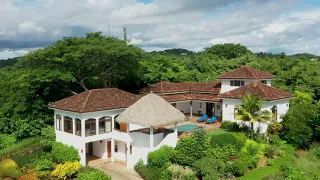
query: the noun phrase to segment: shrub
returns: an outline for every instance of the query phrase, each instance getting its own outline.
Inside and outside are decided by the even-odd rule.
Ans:
[[[46,127],[41,129],[41,138],[42,138],[40,142],[41,146],[42,145],[44,150],[49,152],[50,151],[52,150],[52,146],[55,141],[55,132],[53,127],[52,126],[48,126]]]
[[[53,169],[53,165],[52,161],[45,159],[41,160],[39,160],[34,163],[35,164],[34,167],[39,171],[49,170]]]
[[[279,151],[277,147],[274,145],[269,145],[266,149],[265,156],[267,156],[269,158],[274,158],[277,154],[278,156]]]
[[[8,147],[1,150],[0,151],[0,159],[1,159],[12,156],[14,154],[18,153],[22,151],[30,151],[28,150],[33,149],[40,146],[40,137],[31,137],[33,138],[29,138],[25,139],[18,143],[14,145]]]
[[[95,169],[88,169],[84,171],[79,173],[77,179],[80,180],[86,180],[90,179],[99,180],[111,180],[111,177],[106,174],[102,171]]]
[[[209,147],[209,144],[207,136],[204,130],[196,130],[192,136],[188,136],[181,139],[180,140],[177,145],[173,152],[172,159],[173,162],[184,166],[190,166],[197,160],[202,158],[206,156],[206,153]]]
[[[0,177],[4,177],[2,178],[8,177],[15,178],[15,179],[22,175],[22,172],[18,170],[18,165],[11,159],[5,159],[0,162]]]
[[[235,146],[231,145],[226,145],[228,146],[220,147],[210,148],[207,152],[207,156],[216,159],[224,159],[222,160],[226,161],[230,160],[230,157],[235,157],[239,155],[239,152]]]
[[[13,135],[4,134],[0,134],[0,149],[3,149],[13,145],[16,143],[16,137],[12,134]]]
[[[245,171],[249,170],[248,169],[247,164],[244,162],[237,160],[229,162],[226,165],[226,172],[229,173],[230,173],[238,177],[243,175]]]
[[[241,130],[239,126],[236,122],[226,121],[222,121],[222,125],[221,128],[236,132],[240,132]]]
[[[218,174],[218,176],[217,176],[219,179],[219,175],[222,175],[224,171],[225,167],[225,165],[224,161],[220,159],[217,159],[206,157],[196,161],[193,165],[194,168],[197,172],[197,176],[204,178],[205,177],[212,177],[212,174]]]
[[[59,164],[56,168],[51,174],[52,176],[57,177],[61,179],[65,179],[69,177],[70,178],[75,175],[79,171],[81,167],[79,162],[77,161],[73,162],[66,162],[62,164]]]
[[[74,147],[70,146],[64,144],[59,142],[55,142],[52,147],[52,152],[51,152],[55,161],[58,163],[63,163],[69,161],[79,161],[80,159],[80,157],[77,150]]]
[[[168,170],[170,174],[171,179],[180,180],[194,180],[196,177],[195,173],[193,172],[191,168],[187,167],[183,168],[185,167],[179,165],[173,164],[168,167]]]
[[[268,129],[267,130],[268,134],[279,135],[282,131],[283,129],[283,125],[281,123],[275,122],[273,122],[268,125]]]
[[[165,167],[169,162],[170,164],[170,160],[173,150],[173,148],[168,146],[162,146],[161,148],[155,151],[149,153],[147,158],[148,166],[152,167],[156,167],[160,168]]]
[[[51,154],[52,153],[44,152],[41,150],[36,150],[29,154],[16,155],[12,156],[12,158],[19,166],[20,167],[31,167],[35,168],[39,161],[47,161],[45,160],[52,162],[53,158]]]
[[[237,133],[238,134],[229,133],[226,133],[222,134],[211,136],[211,143],[212,147],[224,147],[229,145],[233,145],[239,152],[244,145],[246,140],[246,138],[243,134]],[[240,137],[235,137],[238,136]]]

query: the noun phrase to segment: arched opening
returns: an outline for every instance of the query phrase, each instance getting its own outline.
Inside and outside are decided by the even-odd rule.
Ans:
[[[73,134],[73,122],[71,121],[73,121],[71,117],[65,116],[64,117],[64,132],[65,132]]]
[[[78,136],[82,136],[81,131],[81,120],[77,118],[76,117],[75,122],[76,132],[74,133]]]
[[[107,133],[112,131],[112,118],[107,116],[105,117],[103,117],[99,118],[99,134],[102,134]]]
[[[96,135],[96,119],[90,118],[92,119],[87,119],[85,122],[85,134],[86,138],[88,136]]]
[[[56,116],[56,130],[60,130],[61,132],[62,128],[62,121],[61,123],[62,119],[62,116],[58,114]]]
[[[274,120],[277,120],[277,114],[278,114],[277,110],[277,106],[273,106],[271,109],[272,113],[274,117]]]

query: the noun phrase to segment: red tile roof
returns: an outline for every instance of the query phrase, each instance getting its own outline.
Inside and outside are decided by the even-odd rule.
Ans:
[[[140,92],[147,93],[149,93],[151,91],[155,93],[168,93],[187,92],[191,91],[204,92],[209,92],[218,94],[220,92],[221,86],[221,82],[188,82],[178,83],[162,81],[145,88],[141,89]]]
[[[95,89],[86,91],[81,93],[61,100],[50,104],[49,106],[52,108],[75,112],[83,113],[90,112],[105,110],[113,109],[126,108],[136,102],[139,98],[138,96],[116,88],[106,88],[102,89]]]
[[[252,68],[247,66],[243,66],[241,67],[236,69],[230,72],[225,73],[216,77],[219,79],[271,79],[277,77],[273,75],[272,74],[261,71],[257,69]]]
[[[195,100],[206,101],[215,102],[219,102],[220,100],[217,96],[216,94],[212,94],[208,93],[209,94],[193,93],[182,93],[180,94],[176,94],[164,95],[160,96],[163,97],[167,102],[171,102],[188,101]]]
[[[238,88],[224,93],[219,96],[221,98],[226,98],[239,99],[243,96],[249,94],[254,94],[258,96],[260,98],[265,100],[270,101],[281,99],[290,98],[294,96],[290,93],[286,91],[279,89],[275,87],[269,86],[260,82],[256,81],[258,82],[253,82],[249,84],[242,86]]]

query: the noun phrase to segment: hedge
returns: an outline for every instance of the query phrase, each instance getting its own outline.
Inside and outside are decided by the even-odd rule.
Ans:
[[[40,137],[30,137],[32,138],[27,138],[16,144],[9,147],[5,148],[1,150],[0,151],[0,160],[3,159],[10,157],[15,154],[22,153],[35,149],[39,147],[40,147]]]

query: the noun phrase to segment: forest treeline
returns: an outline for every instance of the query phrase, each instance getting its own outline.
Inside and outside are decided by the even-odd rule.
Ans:
[[[17,59],[10,60],[10,62],[1,61],[0,76],[0,133],[20,140],[27,137],[39,135],[42,128],[53,124],[53,111],[48,108],[49,102],[53,102],[89,89],[107,87],[115,87],[135,93],[142,87],[161,81],[181,82],[190,81],[205,82],[217,80],[215,76],[243,65],[247,65],[273,74],[277,76],[272,85],[296,94],[292,108],[288,115],[289,123],[281,125],[281,132],[287,130],[283,137],[302,147],[308,146],[308,143],[319,138],[320,134],[319,112],[320,88],[320,60],[319,56],[308,54],[287,55],[283,53],[278,54],[266,53],[253,53],[246,47],[239,44],[221,44],[207,48],[202,52],[197,53],[184,49],[172,49],[156,52],[146,52],[140,48],[127,43],[114,37],[106,37],[99,32],[88,34],[84,37],[66,37],[45,48],[33,51]],[[299,134],[306,137],[303,142],[298,142],[288,133]],[[293,128],[296,126],[305,127],[305,129]]]

